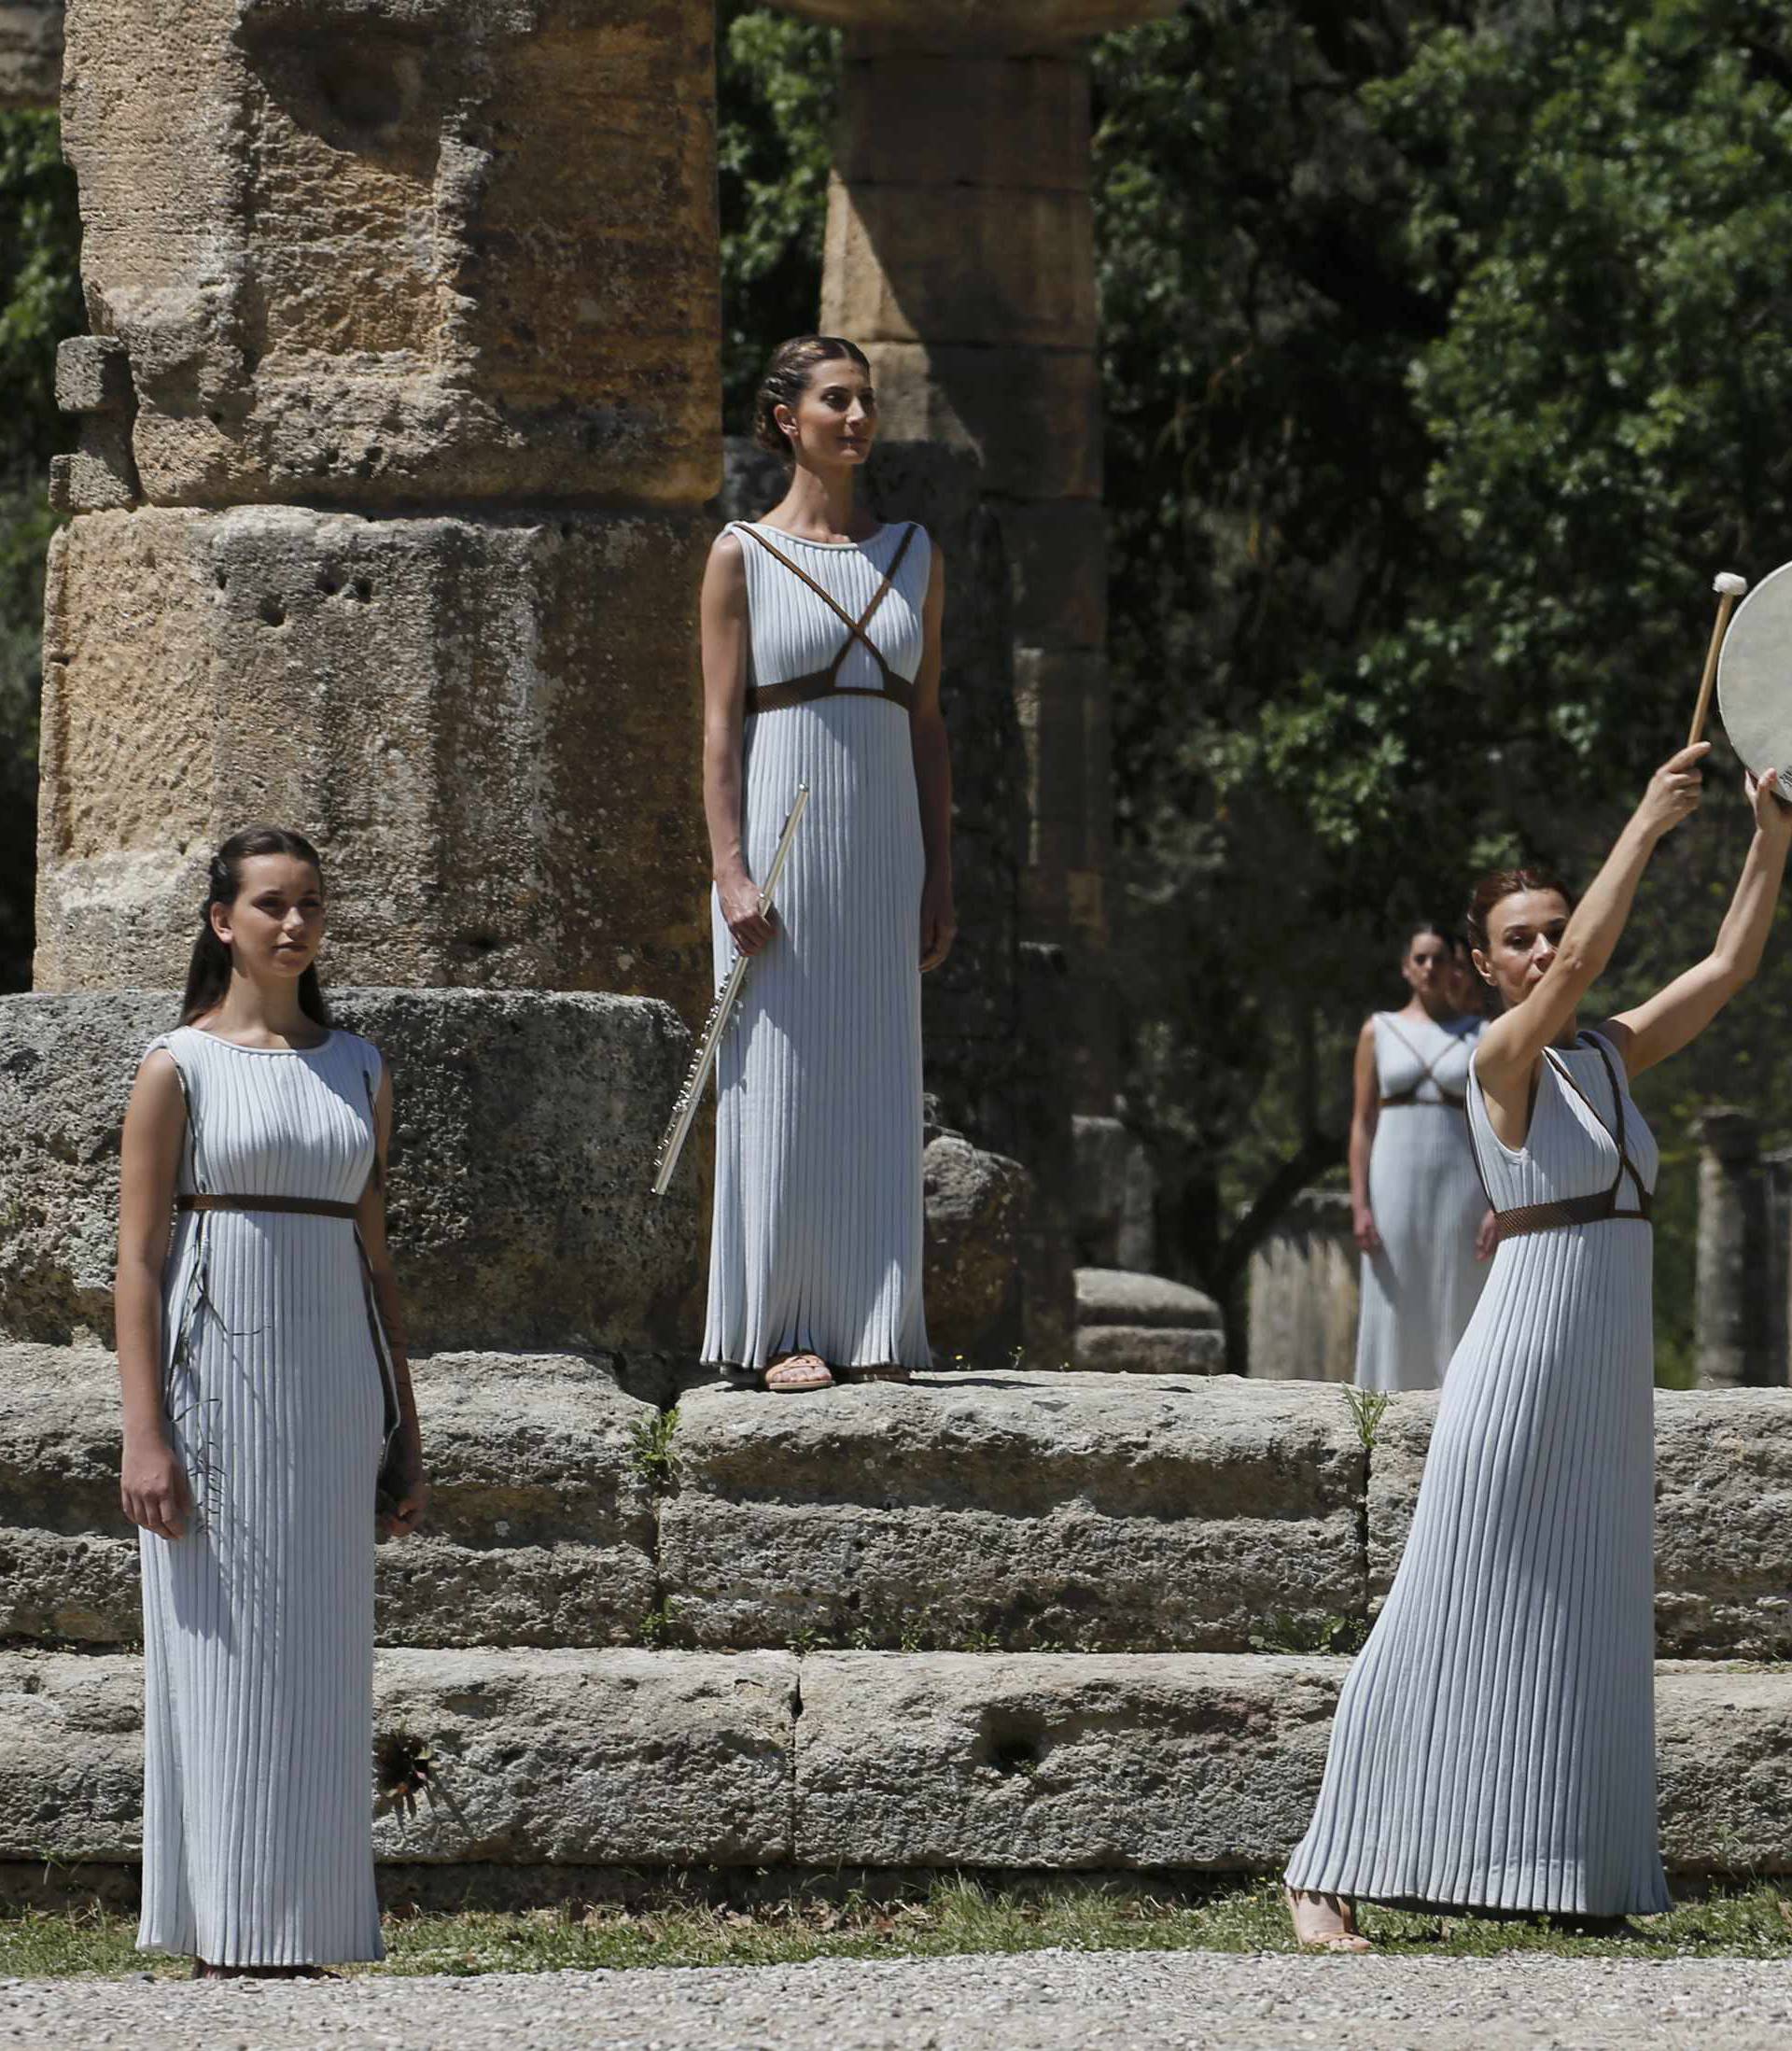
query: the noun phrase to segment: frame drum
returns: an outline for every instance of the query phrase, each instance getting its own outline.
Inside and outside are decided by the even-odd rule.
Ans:
[[[1792,565],[1787,563],[1765,577],[1738,606],[1722,645],[1715,691],[1726,733],[1741,762],[1757,774],[1769,766],[1779,767],[1779,795],[1792,802]]]

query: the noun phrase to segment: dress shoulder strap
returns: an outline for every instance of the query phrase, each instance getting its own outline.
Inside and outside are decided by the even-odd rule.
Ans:
[[[1625,1145],[1625,1091],[1607,1045],[1601,1036],[1590,1033],[1584,1035],[1602,1061],[1613,1099],[1615,1122],[1608,1122],[1557,1052],[1547,1047],[1543,1052],[1552,1070],[1580,1099],[1602,1130],[1612,1139],[1619,1160],[1611,1187],[1614,1199],[1627,1171],[1631,1176],[1642,1206],[1646,1210],[1650,1202],[1650,1192]]]

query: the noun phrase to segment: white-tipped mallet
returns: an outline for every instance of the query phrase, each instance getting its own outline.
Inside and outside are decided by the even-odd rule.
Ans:
[[[1731,614],[1737,603],[1748,589],[1747,579],[1739,573],[1726,570],[1715,573],[1712,587],[1718,597],[1717,610],[1687,746],[1696,745],[1702,738],[1717,671],[1718,660]]]

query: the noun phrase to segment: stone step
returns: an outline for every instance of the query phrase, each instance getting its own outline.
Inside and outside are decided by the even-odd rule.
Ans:
[[[429,1747],[442,1796],[376,1823],[378,1855],[392,1866],[531,1871],[546,1895],[564,1867],[1263,1871],[1276,1868],[1303,1832],[1316,1793],[1344,1660],[1206,1655],[826,1654],[395,1650],[377,1661],[375,1730],[384,1748]],[[133,1654],[0,1653],[0,1884],[43,1863],[110,1867],[139,1854],[141,1663]],[[1770,1875],[1792,1870],[1792,1672],[1712,1663],[1665,1663],[1657,1672],[1661,1816],[1668,1865],[1681,1875]]]
[[[1389,1404],[1366,1450],[1347,1395],[1326,1384],[999,1370],[774,1399],[710,1386],[686,1396],[671,1423],[583,1356],[467,1354],[420,1359],[416,1377],[436,1490],[429,1533],[379,1554],[381,1641],[395,1645],[676,1645],[690,1649],[1298,1652],[1350,1649],[1374,1613],[1405,1542],[1436,1399],[1407,1396]],[[0,1637],[126,1646],[138,1638],[134,1539],[118,1510],[116,1373],[98,1350],[0,1346]],[[1658,1395],[1657,1650],[1665,1657],[1792,1658],[1792,1390]]]
[[[1077,1328],[1074,1337],[1075,1366],[1089,1372],[1213,1375],[1224,1371],[1226,1351],[1220,1306],[1198,1290],[1163,1277],[1119,1269],[1086,1267],[1075,1271]]]
[[[416,1362],[419,1416],[429,1451],[433,1493],[427,1532],[378,1552],[376,1568],[379,1634],[386,1644],[588,1646],[639,1642],[657,1602],[654,1503],[642,1441],[662,1421],[656,1407],[623,1393],[599,1363],[581,1356],[454,1354]],[[138,1642],[137,1538],[119,1510],[118,1384],[113,1357],[100,1351],[46,1346],[0,1347],[0,1636],[104,1644]]]

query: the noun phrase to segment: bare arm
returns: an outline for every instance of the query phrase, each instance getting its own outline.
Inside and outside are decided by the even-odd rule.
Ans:
[[[133,1523],[166,1540],[183,1537],[191,1512],[190,1488],[170,1440],[162,1384],[162,1278],[187,1119],[185,1100],[175,1061],[160,1048],[147,1058],[138,1074],[126,1113],[122,1135],[119,1246],[115,1299],[123,1432],[120,1491],[122,1508]]]
[[[1696,808],[1700,793],[1700,765],[1710,745],[1702,742],[1678,752],[1656,772],[1595,879],[1570,918],[1548,967],[1524,998],[1491,1022],[1482,1035],[1474,1060],[1495,1132],[1507,1145],[1522,1144],[1528,1121],[1533,1074],[1545,1047],[1557,1039],[1575,1016],[1586,993],[1606,967],[1627,923],[1638,886],[1658,841]]]
[[[705,704],[703,786],[714,881],[735,945],[747,955],[759,951],[771,938],[772,925],[760,907],[759,892],[748,867],[742,837],[742,775],[745,697],[750,643],[750,623],[742,544],[736,534],[723,533],[712,547],[703,583],[700,609]]]
[[[1792,811],[1776,794],[1777,773],[1770,768],[1759,780],[1745,778],[1745,789],[1755,817],[1755,831],[1737,886],[1711,954],[1643,1004],[1609,1021],[1606,1029],[1621,1050],[1632,1076],[1672,1056],[1691,1042],[1757,973],[1777,904],[1792,837]]]
[[[947,956],[956,934],[951,844],[952,787],[948,736],[941,706],[942,629],[945,597],[945,564],[937,545],[932,551],[923,614],[924,645],[911,716],[912,751],[919,804],[925,864],[919,941],[921,971],[935,969]]]
[[[1379,1081],[1376,1055],[1375,1020],[1365,1020],[1359,1036],[1353,1062],[1353,1103],[1349,1144],[1349,1163],[1354,1239],[1360,1250],[1366,1253],[1378,1250],[1380,1243],[1373,1219],[1369,1184],[1369,1164],[1379,1111]]]
[[[424,1474],[421,1438],[408,1361],[408,1348],[385,1227],[385,1196],[392,1113],[390,1072],[384,1065],[375,1103],[376,1152],[373,1167],[357,1206],[357,1220],[390,1353],[399,1408],[398,1441],[401,1449],[399,1502],[396,1513],[385,1520],[383,1536],[402,1537],[415,1530],[427,1510],[428,1492]]]

